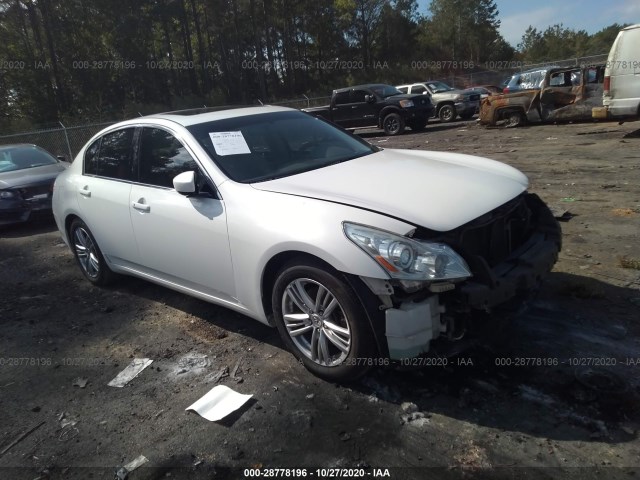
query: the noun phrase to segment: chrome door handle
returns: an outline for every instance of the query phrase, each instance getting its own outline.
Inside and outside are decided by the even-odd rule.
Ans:
[[[149,212],[150,210],[150,205],[134,202],[133,201],[132,206],[133,208],[140,211],[145,212]]]

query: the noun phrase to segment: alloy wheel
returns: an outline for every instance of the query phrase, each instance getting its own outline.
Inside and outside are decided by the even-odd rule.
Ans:
[[[74,246],[80,266],[88,276],[95,279],[100,275],[100,262],[96,247],[89,234],[84,228],[79,227],[74,230]]]
[[[298,278],[288,284],[282,296],[282,315],[286,330],[294,344],[302,354],[318,365],[330,367],[342,364],[350,352],[352,341],[352,332],[345,311],[330,290],[320,283],[308,278]]]

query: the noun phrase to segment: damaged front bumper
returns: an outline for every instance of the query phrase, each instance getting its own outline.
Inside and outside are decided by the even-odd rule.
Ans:
[[[429,352],[432,341],[445,335],[450,340],[459,340],[470,325],[460,328],[465,323],[473,322],[475,317],[481,314],[495,315],[501,309],[517,307],[536,292],[542,280],[554,266],[561,248],[561,231],[558,223],[548,208],[536,195],[528,194],[521,199],[530,215],[527,238],[503,259],[490,265],[480,254],[466,259],[472,267],[474,277],[458,284],[432,285],[401,300],[397,293],[401,286],[393,286],[394,294],[385,299],[385,334],[389,357],[398,360],[414,357]],[[519,206],[494,220],[494,226],[509,220]],[[382,300],[383,290],[375,291]]]

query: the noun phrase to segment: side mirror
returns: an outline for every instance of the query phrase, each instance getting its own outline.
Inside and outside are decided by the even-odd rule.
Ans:
[[[174,177],[173,182],[174,187],[177,192],[183,195],[188,195],[196,193],[195,176],[195,171],[187,171],[182,173],[181,173]]]
[[[365,97],[365,101],[368,103],[374,103],[375,101],[375,97],[372,95],[366,95]]]

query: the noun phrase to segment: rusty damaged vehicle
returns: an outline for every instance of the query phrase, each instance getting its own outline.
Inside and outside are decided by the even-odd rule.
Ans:
[[[589,65],[578,67],[559,67],[548,70],[540,89],[529,89],[507,94],[490,96],[482,101],[480,110],[479,123],[485,125],[493,125],[502,124],[509,127],[516,127],[528,122],[558,122],[588,120],[592,119],[592,108],[602,106],[603,85],[605,65]]]

